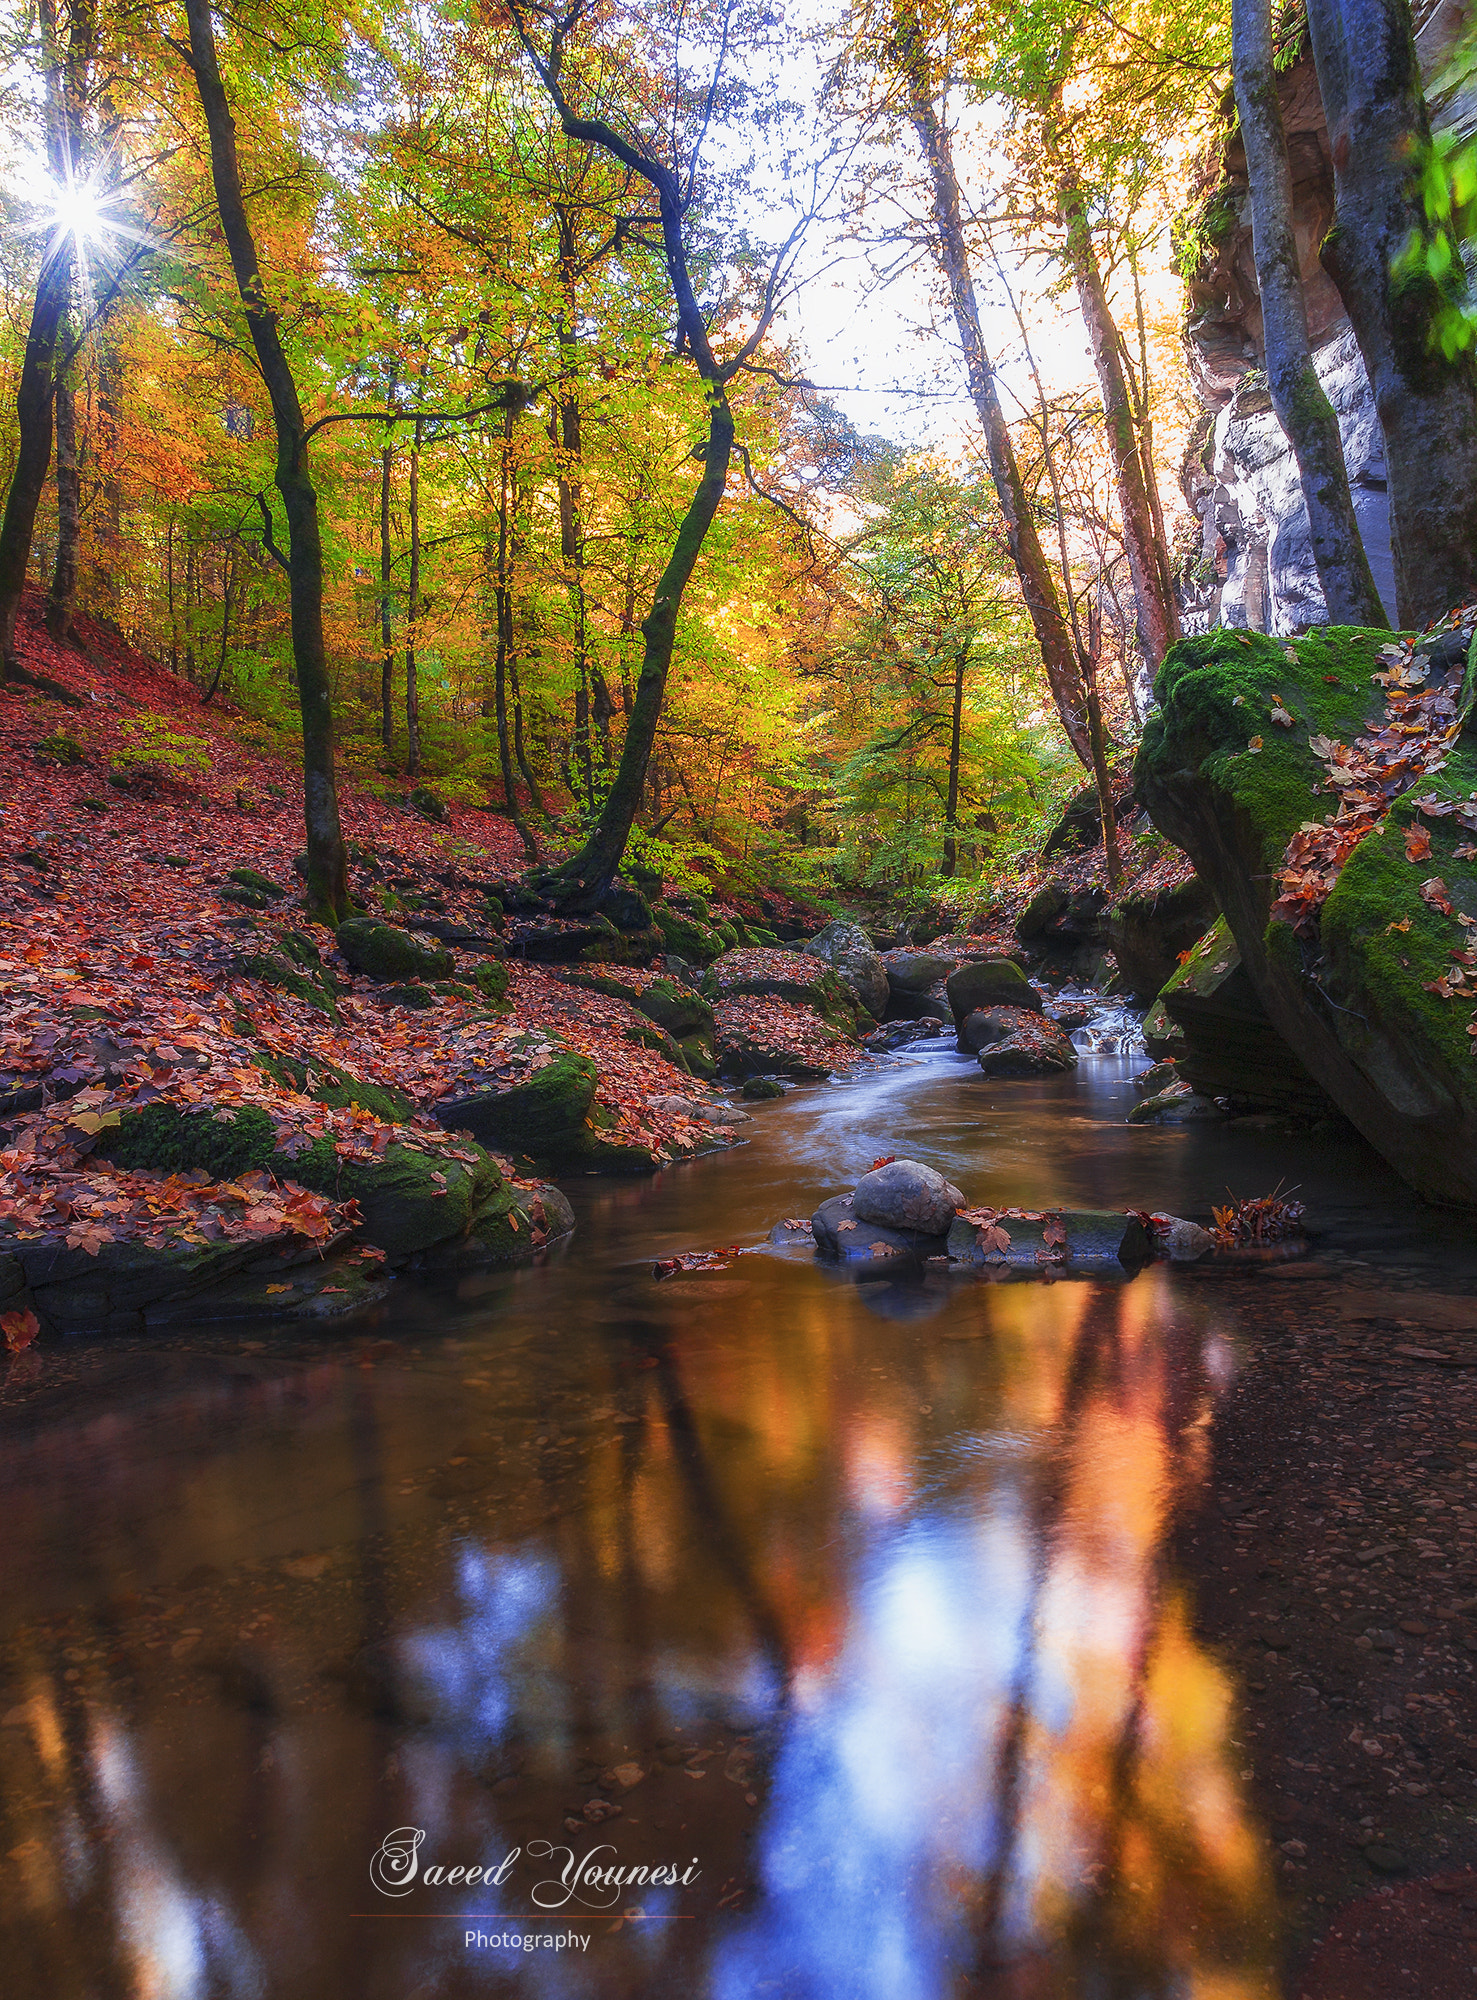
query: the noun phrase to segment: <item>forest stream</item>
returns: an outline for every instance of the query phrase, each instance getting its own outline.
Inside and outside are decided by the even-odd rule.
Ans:
[[[1345,2000],[1364,1991],[1454,1994],[1477,1957],[1472,1870],[1440,1878],[1439,1858],[1464,1839],[1472,1656],[1461,1647],[1462,1536],[1341,1557],[1296,1517],[1346,1422],[1423,1424],[1420,1363],[1365,1386],[1356,1360],[1283,1396],[1274,1355],[1310,1338],[1346,1358],[1364,1304],[1451,1332],[1477,1288],[1470,1224],[1421,1207],[1359,1142],[1299,1141],[1248,1126],[1127,1127],[1139,1056],[1086,1054],[1074,1075],[1000,1085],[942,1045],[757,1108],[748,1145],[641,1180],[572,1183],[579,1229],[563,1257],[435,1294],[402,1277],[375,1317],[330,1330],[193,1327],[167,1337],[60,1342],[16,1358],[4,1397],[0,1844],[9,1866],[0,1947],[15,1995],[427,2000],[433,1995],[996,1996]],[[1225,1193],[1296,1182],[1315,1235],[1306,1255],[1249,1268],[1154,1267],[1131,1281],[995,1281],[932,1270],[873,1282],[756,1244],[893,1151],[941,1168],[974,1202],[1158,1207],[1201,1216]],[[1463,1438],[1459,1370],[1444,1378],[1440,1438],[1412,1437],[1361,1467],[1365,1502],[1418,1451],[1430,1476]],[[1400,1675],[1407,1752],[1356,1740]],[[722,1271],[653,1278],[654,1259],[744,1245]],[[677,1878],[614,1886],[567,1872],[586,1858]],[[1385,1965],[1376,1934],[1403,1897],[1401,1947]],[[501,1873],[492,1886],[435,1879],[438,1866]],[[1394,1631],[1329,1654],[1330,1629]]]

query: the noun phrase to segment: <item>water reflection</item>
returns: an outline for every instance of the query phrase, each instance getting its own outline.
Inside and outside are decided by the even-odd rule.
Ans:
[[[238,1337],[170,1361],[142,1392],[76,1385],[15,1430],[3,1462],[8,1624],[0,1699],[0,1836],[11,1870],[0,1934],[16,1992],[206,2000],[211,1996],[742,1995],[1260,2000],[1280,1990],[1268,1848],[1243,1803],[1232,1686],[1201,1648],[1165,1552],[1171,1522],[1204,1475],[1205,1423],[1234,1361],[1235,1329],[1214,1288],[1153,1271],[1130,1283],[854,1285],[812,1267],[758,1255],[715,1277],[658,1286],[630,1254],[758,1235],[879,1151],[920,1073],[892,1071],[759,1124],[750,1153],[641,1190],[598,1190],[577,1257],[460,1307],[406,1295],[379,1351],[308,1340],[243,1364]],[[1005,1174],[1055,1191],[1109,1171],[1074,1139],[1126,1068],[1057,1095],[956,1101],[941,1065],[915,1141],[980,1195]],[[589,1951],[562,1955],[465,1947],[463,1919],[532,1908],[528,1851],[539,1841],[701,1865],[692,1889],[640,1891],[641,1920],[592,1924]],[[425,1828],[425,1854],[485,1868],[522,1849],[504,1891],[422,1886],[394,1909],[370,1887],[367,1864],[388,1831]]]

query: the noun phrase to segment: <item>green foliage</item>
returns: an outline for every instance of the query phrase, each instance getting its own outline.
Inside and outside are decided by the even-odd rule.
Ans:
[[[43,761],[66,767],[79,765],[85,761],[85,750],[83,745],[64,731],[56,731],[39,740],[35,746],[35,755]]]
[[[1392,276],[1397,287],[1406,288],[1422,283],[1430,288],[1432,299],[1428,339],[1448,362],[1477,343],[1477,309],[1468,292],[1462,250],[1477,238],[1477,140],[1464,139],[1451,129],[1435,136],[1418,163],[1418,189],[1425,219],[1424,228],[1413,234],[1396,261]]]
[[[124,790],[147,789],[166,783],[180,784],[198,778],[210,769],[210,751],[207,739],[175,730],[170,717],[146,712],[123,721],[120,730],[128,741],[114,756],[109,767],[109,780]]]

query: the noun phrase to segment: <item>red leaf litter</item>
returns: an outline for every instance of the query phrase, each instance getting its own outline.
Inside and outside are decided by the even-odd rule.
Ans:
[[[58,1239],[93,1256],[108,1241],[208,1243],[286,1232],[321,1250],[355,1226],[356,1210],[261,1172],[228,1182],[117,1169],[93,1150],[121,1114],[161,1099],[185,1109],[261,1106],[289,1156],[326,1136],[344,1157],[377,1158],[396,1139],[456,1156],[465,1143],[429,1115],[438,1099],[539,1062],[525,1031],[544,1031],[550,1061],[557,1037],[595,1060],[608,1141],[647,1148],[655,1164],[737,1137],[702,1116],[708,1088],[622,1031],[650,1024],[624,1001],[562,985],[554,968],[510,964],[510,1012],[489,1019],[486,1003],[445,995],[421,1013],[397,1007],[335,957],[333,933],[305,921],[292,864],[304,841],[294,744],[217,705],[89,619],[78,620],[83,650],[51,642],[28,596],[20,634],[22,666],[72,690],[77,706],[18,684],[0,688],[0,1232]],[[341,772],[340,808],[346,838],[379,859],[373,875],[354,869],[354,888],[374,910],[386,877],[471,930],[485,930],[487,884],[519,872],[522,848],[505,819],[455,803],[441,825],[410,811],[398,794],[409,781],[382,780],[368,768]],[[333,1109],[264,1075],[256,1060],[265,1051],[317,1070],[330,1063],[358,1080],[401,1089],[416,1108],[403,1126],[359,1108]],[[317,946],[340,987],[337,1024],[304,999],[232,970],[238,957],[277,948],[290,929]],[[256,869],[287,892],[271,909],[249,913],[221,898],[230,868]],[[453,949],[457,977],[467,980],[486,956]],[[5,1323],[6,1345],[24,1345],[26,1328]],[[139,752],[164,740],[165,756],[152,762]]]

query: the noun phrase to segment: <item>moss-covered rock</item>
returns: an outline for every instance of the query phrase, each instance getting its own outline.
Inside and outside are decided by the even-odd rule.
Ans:
[[[1450,967],[1464,929],[1421,897],[1422,884],[1439,877],[1455,905],[1477,911],[1477,867],[1456,853],[1470,839],[1448,818],[1425,821],[1433,848],[1419,863],[1406,860],[1403,830],[1415,808],[1405,797],[1349,857],[1313,931],[1303,936],[1270,915],[1276,875],[1291,835],[1333,810],[1309,736],[1350,743],[1383,708],[1383,693],[1370,682],[1389,634],[1326,628],[1291,642],[1220,632],[1181,642],[1167,656],[1156,687],[1160,709],[1147,726],[1136,769],[1136,789],[1159,827],[1187,851],[1220,902],[1249,980],[1271,1023],[1334,1102],[1415,1188],[1435,1201],[1477,1206],[1477,1065],[1466,1051],[1468,1008],[1425,989]],[[1418,792],[1464,798],[1477,788],[1477,743],[1468,732],[1450,746],[1444,771],[1422,781]],[[1273,717],[1274,697],[1294,725],[1283,729]]]
[[[290,1160],[282,1155],[275,1166],[279,1176],[337,1200],[356,1200],[363,1214],[362,1234],[396,1263],[466,1233],[481,1206],[504,1184],[498,1166],[476,1146],[460,1148],[470,1159],[454,1159],[443,1146],[420,1148],[400,1142],[391,1143],[381,1157],[371,1160],[344,1158],[326,1135]]]
[[[1142,1003],[1152,1000],[1172,977],[1182,954],[1194,947],[1219,914],[1212,890],[1195,874],[1185,881],[1163,890],[1123,896],[1108,912],[1109,941],[1127,992]]]
[[[696,1032],[676,1038],[682,1050],[687,1069],[694,1077],[709,1080],[715,1079],[719,1071],[715,1057],[713,1036]]]
[[[1040,1013],[1042,1005],[1041,995],[1013,960],[999,957],[972,961],[962,965],[947,978],[945,990],[957,1024],[976,1010],[1001,1006],[1027,1009]]]
[[[269,1115],[258,1106],[227,1107],[220,1112],[187,1110],[159,1100],[139,1110],[123,1114],[118,1125],[101,1133],[95,1150],[122,1168],[151,1170],[164,1175],[204,1170],[215,1180],[233,1180],[241,1174],[270,1166],[276,1152],[276,1135]]]
[[[1190,1087],[1209,1098],[1228,1097],[1238,1111],[1283,1110],[1308,1117],[1324,1117],[1331,1109],[1330,1101],[1268,1019],[1248,975],[1226,919],[1222,916],[1188,954],[1157,997],[1167,1019],[1180,1034],[1174,1052],[1178,1076]]]
[[[432,1110],[440,1123],[449,1129],[470,1131],[481,1142],[534,1158],[559,1159],[584,1149],[598,1077],[593,1061],[558,1043],[550,1048],[545,1037],[531,1034],[514,1040],[509,1051],[516,1057],[527,1050],[539,1066],[481,1090],[441,1100]]]
[[[561,974],[562,983],[597,992],[625,1001],[679,1040],[694,1033],[711,1035],[714,1019],[711,1005],[705,996],[666,977],[645,981],[638,987],[611,975],[580,969]]]
[[[755,1076],[747,1079],[742,1086],[741,1094],[744,1099],[752,1101],[763,1101],[782,1097],[786,1094],[784,1085],[774,1077]]]
[[[414,1113],[414,1106],[407,1095],[391,1087],[363,1080],[329,1062],[307,1063],[289,1056],[262,1052],[255,1057],[257,1067],[283,1087],[311,1097],[315,1101],[334,1108],[353,1106],[366,1110],[386,1124],[408,1123]]]
[[[453,958],[446,949],[426,946],[399,927],[357,918],[341,923],[336,934],[337,948],[355,972],[380,982],[446,978],[453,971]]]
[[[250,867],[243,866],[230,869],[227,876],[229,882],[259,893],[271,901],[281,901],[288,892],[270,878]]]
[[[496,959],[479,965],[474,971],[473,978],[480,995],[495,1006],[502,1006],[507,1002],[509,975],[507,964]]]
[[[382,988],[378,997],[389,1004],[416,1010],[424,1010],[434,1007],[437,996],[429,989],[415,982],[386,985]]]
[[[653,918],[668,952],[689,964],[705,967],[717,960],[729,946],[717,928],[702,919],[685,913],[666,902],[654,905]]]
[[[861,1006],[855,994],[826,962],[803,953],[759,948],[747,948],[727,953],[710,967],[704,979],[704,992],[717,1001],[747,995],[779,998],[812,1008],[831,1026],[848,1033],[854,1029]]]
[[[238,954],[232,961],[229,969],[232,976],[256,979],[279,990],[292,994],[337,1020],[336,986],[329,972],[319,964],[315,950],[310,963],[293,949],[292,941],[298,934],[286,931],[273,950]]]

